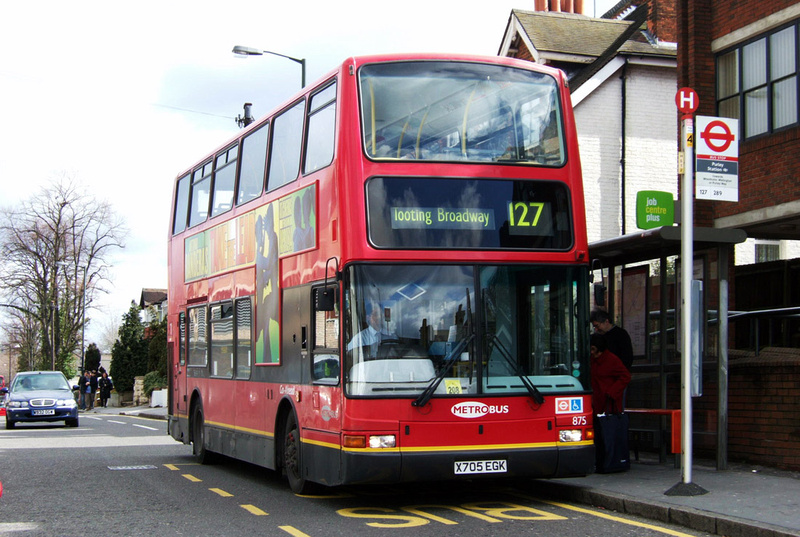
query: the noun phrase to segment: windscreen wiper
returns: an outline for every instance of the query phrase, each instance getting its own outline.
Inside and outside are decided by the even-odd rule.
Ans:
[[[433,394],[443,379],[446,373],[456,361],[467,346],[475,337],[474,333],[468,337],[462,340],[456,345],[447,358],[444,365],[433,380],[411,405],[421,407],[428,403]]]
[[[486,336],[489,342],[489,345],[495,347],[500,351],[500,355],[505,359],[515,372],[535,402],[540,405],[544,403],[544,397],[542,394],[525,374],[521,372],[519,364],[515,363],[510,353],[505,348],[502,343],[496,335],[487,335]]]

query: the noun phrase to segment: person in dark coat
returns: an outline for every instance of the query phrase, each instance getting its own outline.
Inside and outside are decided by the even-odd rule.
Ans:
[[[110,396],[113,388],[113,384],[107,373],[104,370],[101,377],[98,380],[98,388],[100,396],[100,406],[104,408],[107,407],[107,403]]]
[[[94,410],[94,405],[97,392],[98,380],[96,372],[92,371],[89,374],[89,388],[86,394],[87,399],[86,404],[87,410]]]
[[[628,370],[631,371],[633,359],[633,355],[632,342],[629,334],[624,328],[617,326],[610,322],[610,318],[607,312],[598,308],[590,313],[590,322],[597,333],[605,335],[607,343],[608,349],[619,358]]]
[[[86,410],[86,402],[87,386],[89,383],[89,375],[88,371],[84,371],[79,379],[78,383],[80,396],[79,397],[79,410]]]

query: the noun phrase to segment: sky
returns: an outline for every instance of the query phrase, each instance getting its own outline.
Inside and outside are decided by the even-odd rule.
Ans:
[[[352,55],[399,52],[445,52],[496,55],[512,9],[533,10],[534,0],[451,1],[407,0],[400,2],[305,0],[296,3],[264,0],[223,3],[204,0],[143,0],[137,1],[41,0],[34,2],[3,2],[4,27],[0,35],[0,205],[5,207],[29,198],[57,177],[67,174],[99,200],[107,201],[130,229],[125,248],[113,254],[108,294],[98,297],[95,309],[88,311],[86,345],[97,338],[109,315],[119,320],[133,299],[138,302],[142,288],[167,288],[166,250],[173,183],[176,176],[239,132],[235,118],[243,113],[243,103],[251,102],[256,119],[268,114],[300,89],[300,65],[277,56],[240,57],[230,51],[237,44],[305,59],[309,86]],[[617,0],[585,0],[586,15],[605,13]]]

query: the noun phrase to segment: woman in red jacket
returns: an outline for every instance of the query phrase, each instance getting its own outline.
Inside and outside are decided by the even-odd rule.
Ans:
[[[624,409],[624,393],[631,379],[631,374],[618,357],[608,350],[606,339],[604,335],[595,333],[591,335],[590,344],[592,396],[592,405],[594,414],[613,413],[621,413]]]

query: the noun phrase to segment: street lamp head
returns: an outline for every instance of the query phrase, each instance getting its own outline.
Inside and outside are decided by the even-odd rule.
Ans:
[[[261,55],[264,53],[260,50],[251,47],[239,46],[238,45],[233,47],[232,51],[234,54],[246,56],[251,55]]]

